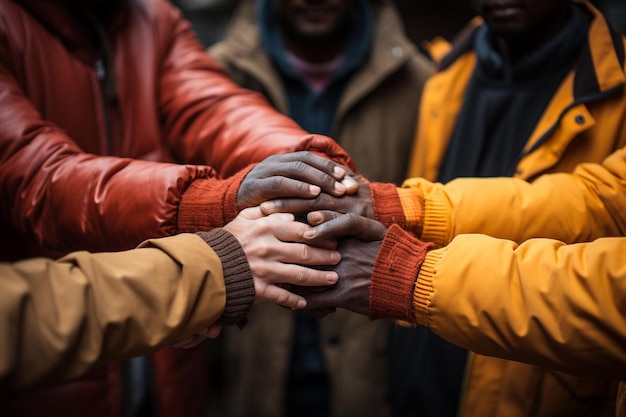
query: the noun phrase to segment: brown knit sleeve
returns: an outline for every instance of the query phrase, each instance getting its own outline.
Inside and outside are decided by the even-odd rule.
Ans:
[[[245,325],[248,313],[255,299],[255,291],[253,277],[243,249],[236,238],[230,233],[223,229],[219,228],[208,232],[199,232],[198,235],[214,250],[221,260],[226,290],[226,304],[224,312],[219,320],[223,324],[230,325],[234,324],[241,327]]]

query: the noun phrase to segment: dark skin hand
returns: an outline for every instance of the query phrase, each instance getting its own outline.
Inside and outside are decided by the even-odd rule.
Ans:
[[[271,156],[256,165],[246,176],[242,182],[237,194],[237,206],[238,210],[256,206],[265,201],[278,198],[297,199],[311,199],[318,197],[321,193],[331,195],[335,198],[358,191],[357,185],[353,179],[345,174],[350,170],[341,165],[307,151]]]
[[[330,239],[339,238],[338,251],[342,254],[341,262],[331,269],[338,273],[339,279],[336,284],[317,290],[301,293],[307,301],[307,309],[311,310],[316,316],[320,317],[332,312],[337,308],[343,308],[364,315],[369,315],[370,284],[375,260],[387,230],[385,226],[377,221],[353,214],[343,214],[329,211],[309,212],[308,219],[312,225],[317,225],[313,234],[308,232],[302,235],[314,245]]]
[[[351,177],[358,185],[358,191],[351,195],[339,195],[336,193],[329,193],[325,190],[314,198],[277,198],[273,200],[262,203],[261,208],[264,214],[268,215],[274,213],[284,212],[289,213],[306,213],[318,210],[328,210],[340,213],[351,213],[371,219],[375,219],[375,214],[372,201],[370,188],[368,182],[364,178],[353,173],[346,168],[346,179]]]

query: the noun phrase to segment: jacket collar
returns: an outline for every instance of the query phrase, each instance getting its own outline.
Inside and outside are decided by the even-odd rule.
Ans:
[[[573,0],[591,20],[588,39],[575,67],[574,94],[575,103],[602,96],[622,87],[626,82],[626,75],[624,69],[625,56],[622,35],[614,28],[609,25],[602,14],[586,0]],[[474,19],[467,28],[463,30],[455,40],[449,53],[439,63],[438,71],[444,71],[461,56],[472,51],[474,40],[478,27],[484,23],[479,19]]]

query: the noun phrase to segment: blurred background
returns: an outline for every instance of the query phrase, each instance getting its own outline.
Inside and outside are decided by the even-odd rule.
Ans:
[[[436,36],[442,36],[449,40],[473,17],[474,13],[470,0],[395,0],[393,1],[401,12],[405,25],[405,29],[409,38],[418,45],[423,41],[432,39]],[[192,24],[200,40],[204,45],[209,46],[223,38],[230,18],[238,2],[237,0],[172,0],[183,12],[187,18]],[[614,26],[626,34],[626,0],[591,0],[594,4],[604,12]]]

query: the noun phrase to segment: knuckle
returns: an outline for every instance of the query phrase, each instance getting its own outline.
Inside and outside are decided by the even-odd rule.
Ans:
[[[276,301],[277,303],[282,305],[287,304],[287,303],[289,300],[289,296],[287,292],[281,291],[283,292],[278,293],[276,299]]]
[[[300,252],[300,260],[303,261],[308,261],[311,259],[312,253],[312,252],[309,246],[305,245],[301,245]]]
[[[306,274],[304,270],[300,269],[295,272],[294,277],[296,284],[301,285],[305,284],[306,282]]]

